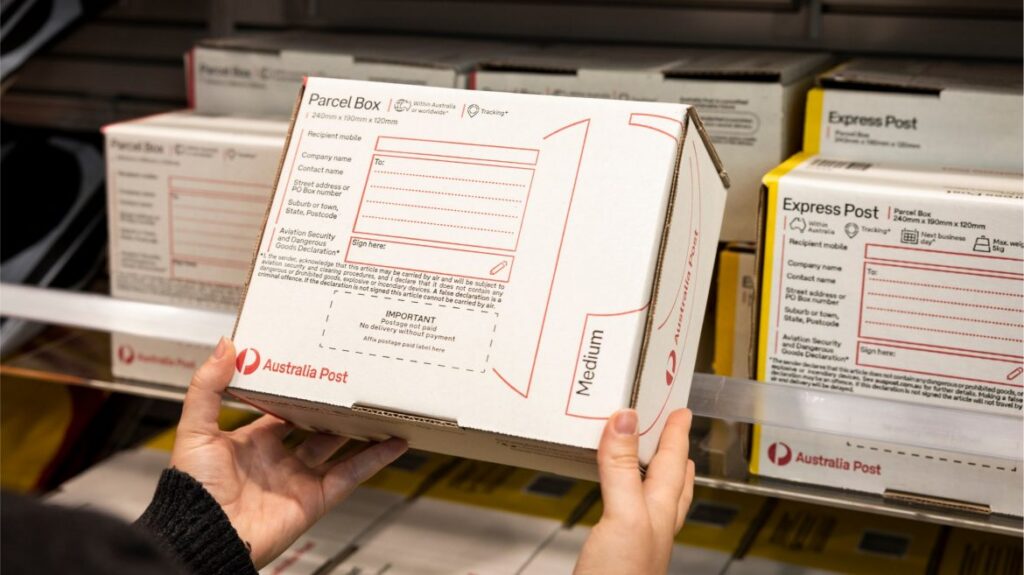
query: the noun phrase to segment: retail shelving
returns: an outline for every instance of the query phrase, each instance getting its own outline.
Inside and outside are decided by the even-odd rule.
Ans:
[[[1024,419],[891,401],[794,386],[774,385],[697,373],[691,387],[690,406],[696,415],[735,422],[772,425],[848,437],[1008,460],[1020,464],[1024,443]],[[3,361],[0,373],[174,401],[182,400],[185,387],[126,380],[113,378],[110,368],[111,351],[108,333],[117,332],[195,344],[213,345],[220,335],[231,333],[235,316],[226,313],[115,299],[104,295],[2,285],[0,315],[51,325],[46,334]],[[977,514],[954,509],[912,506],[880,496],[756,477],[714,477],[703,471],[696,482],[711,487],[784,498],[1011,535],[1024,536],[1024,523],[1019,519],[1006,516]]]

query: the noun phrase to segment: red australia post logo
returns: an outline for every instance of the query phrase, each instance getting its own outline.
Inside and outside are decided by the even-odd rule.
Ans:
[[[135,359],[135,351],[131,346],[127,345],[123,345],[118,348],[117,355],[119,360],[124,363],[129,365],[133,363]]]
[[[668,356],[666,364],[666,385],[671,386],[673,383],[676,375],[677,367],[677,359],[676,350],[671,350]]]
[[[235,364],[236,370],[243,375],[249,375],[253,373],[259,368],[261,361],[260,353],[254,348],[244,348],[237,356]]]
[[[767,454],[770,461],[779,466],[784,466],[790,463],[793,454],[791,449],[785,442],[775,442],[769,446]]]

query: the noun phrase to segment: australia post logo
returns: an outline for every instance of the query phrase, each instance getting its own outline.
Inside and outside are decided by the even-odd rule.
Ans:
[[[124,365],[131,365],[136,364],[149,366],[153,365],[157,365],[173,369],[180,369],[195,370],[197,366],[195,360],[190,358],[165,353],[155,352],[146,348],[137,349],[131,345],[126,344],[118,346],[116,354],[117,360]]]
[[[680,293],[679,304],[676,313],[676,322],[673,337],[673,347],[667,355],[665,369],[665,381],[667,386],[672,386],[677,374],[679,357],[676,350],[681,348],[681,338],[683,334],[684,327],[688,330],[688,326],[685,321],[687,318],[687,304],[691,294],[691,283],[695,270],[699,244],[699,230],[694,230],[689,247],[687,261],[687,266],[679,287]],[[664,326],[668,319],[667,318],[658,329]]]
[[[133,347],[128,345],[123,345],[118,348],[117,354],[118,358],[121,362],[125,364],[130,365],[134,363],[136,355]]]
[[[842,456],[827,454],[808,453],[802,450],[794,452],[788,444],[779,441],[770,444],[767,450],[767,457],[770,462],[780,467],[786,466],[791,463],[802,466],[809,466],[819,468],[825,468],[841,472],[849,472],[872,476],[882,476],[882,463],[871,463],[856,459],[848,459]]]
[[[235,365],[236,371],[243,376],[251,375],[259,370],[299,377],[314,380],[321,380],[339,383],[348,383],[348,371],[325,366],[319,367],[310,364],[290,361],[278,361],[268,356],[265,361],[259,351],[254,348],[245,348],[236,356]]]
[[[237,356],[235,364],[237,372],[243,375],[250,375],[256,371],[260,366],[261,358],[259,351],[254,348],[245,348]]]
[[[769,446],[767,454],[770,461],[779,466],[785,466],[789,464],[792,459],[792,450],[785,442],[775,442]]]

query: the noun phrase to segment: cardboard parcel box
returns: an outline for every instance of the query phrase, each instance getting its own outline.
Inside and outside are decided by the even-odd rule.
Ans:
[[[1024,358],[1021,353],[1024,324],[1024,177],[951,170],[902,169],[798,155],[766,176],[758,367],[758,380],[879,397],[908,402],[1020,417],[1024,394]],[[1019,461],[974,456],[781,428],[756,428],[750,465],[753,473],[802,482],[823,484],[978,511],[1021,515],[1024,482]]]
[[[238,308],[255,244],[259,237],[289,124],[283,121],[203,116],[189,111],[174,111],[111,125],[104,128],[106,148],[111,293],[116,298],[233,312]],[[193,371],[207,358],[213,348],[114,332],[112,336],[112,368],[114,376],[181,386],[187,385]]]
[[[372,573],[399,575],[430,573],[473,574],[501,574],[520,573],[522,568],[577,510],[584,508],[596,484],[507,466],[465,460],[461,462],[382,528],[366,535],[358,550],[329,573],[337,575]]]
[[[730,175],[731,184],[721,240],[755,242],[757,195],[761,176],[799,148],[805,95],[813,80],[813,74],[825,67],[830,58],[826,54],[776,51],[712,50],[623,46],[562,44],[546,46],[483,62],[473,76],[472,85],[479,90],[682,103],[696,106]]]
[[[881,575],[909,575],[931,573],[929,563],[942,528],[932,524],[812,505],[800,502],[780,501],[742,558],[732,561],[725,575],[817,575],[846,574]]]
[[[669,411],[686,404],[725,199],[725,175],[695,113],[688,106],[473,92],[315,78],[305,84],[235,332],[238,371],[229,391],[235,396],[304,427],[369,438],[400,436],[423,449],[577,475],[593,475],[594,450],[606,417],[630,405],[639,411],[643,463],[650,459]]]
[[[767,500],[758,496],[697,486],[694,490],[693,499],[684,525],[675,538],[668,570],[671,575],[722,573],[754,528],[757,520]],[[524,575],[539,575],[572,573],[583,546],[604,510],[599,501],[572,527],[559,530],[532,559],[520,573]]]
[[[513,46],[499,43],[430,37],[353,34],[321,34],[305,31],[299,32],[249,34],[202,40],[186,56],[186,75],[189,99],[196,110],[203,113],[288,117],[305,76],[315,76],[455,88],[466,88],[469,73],[479,60],[497,57],[516,50]]]
[[[1020,172],[1024,169],[1024,90],[1020,65],[1013,63],[959,62],[869,58],[852,60],[821,76],[818,87],[808,92],[803,151],[831,158],[928,167],[949,167]]]
[[[1000,535],[965,529],[955,528],[950,531],[948,538],[944,543],[937,575],[980,575],[984,574],[1013,575],[1024,572],[1024,546],[1020,537]]]

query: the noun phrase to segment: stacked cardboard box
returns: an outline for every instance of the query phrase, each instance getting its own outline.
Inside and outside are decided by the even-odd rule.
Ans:
[[[996,65],[955,66],[863,61],[849,64],[823,77],[808,101],[806,153],[794,157],[766,176],[763,187],[758,378],[768,381],[1020,417],[1024,385],[1022,344],[1024,277],[1024,179],[1021,175],[1021,91],[1019,71]],[[753,473],[811,483],[819,483],[960,508],[1022,515],[1022,476],[1019,461],[986,458],[782,429],[755,429],[751,467]]]
[[[941,529],[935,525],[792,502],[780,502],[742,559],[733,561],[725,572],[729,575],[826,575],[833,574],[894,575],[923,575],[927,573],[930,559]]]
[[[1024,568],[1024,548],[1021,537],[1005,536],[963,529],[952,529],[944,543],[937,574],[942,575],[1015,575],[1021,573]]]
[[[355,490],[351,496],[316,523],[282,554],[261,571],[278,575],[310,575],[345,551],[347,547],[372,526],[400,508],[433,475],[449,465],[451,459],[420,452],[409,452]],[[170,443],[162,441],[115,455],[62,485],[59,490],[47,498],[50,503],[111,514],[127,522],[135,521],[149,505],[161,474],[170,465]]]
[[[464,461],[381,529],[364,540],[356,552],[344,560],[332,573],[393,573],[397,575],[416,573],[458,573],[496,574],[518,573],[529,560],[564,524],[597,487],[592,483],[499,465],[468,461]]]
[[[695,489],[693,500],[684,527],[676,537],[668,573],[722,573],[744,541],[757,527],[757,518],[767,501],[757,496],[699,487]],[[520,573],[524,575],[541,575],[572,572],[584,543],[602,514],[602,506],[598,501],[576,525],[561,529],[544,546]]]
[[[684,103],[696,106],[730,175],[732,183],[721,234],[721,240],[755,242],[757,194],[761,175],[798,149],[805,94],[815,73],[830,61],[826,54],[764,51],[678,49],[618,46],[555,44],[483,62],[472,83],[479,90],[487,90],[629,100]]]
[[[234,312],[237,308],[271,192],[288,125],[281,121],[201,116],[188,110],[157,115],[105,127],[109,219],[111,294],[117,298]],[[117,377],[183,386],[188,384],[191,374],[209,354],[211,348],[117,333],[112,335],[112,373]]]
[[[329,512],[301,536],[283,553],[260,572],[267,574],[280,575],[311,575],[319,572],[323,566],[345,553],[364,534],[399,511],[434,476],[453,463],[450,458],[415,451],[407,453],[359,487],[350,497]]]
[[[453,88],[466,88],[474,68],[479,61],[502,57],[519,49],[507,44],[429,37],[296,32],[239,35],[202,41],[186,56],[186,76],[191,104],[199,113],[286,117],[294,110],[297,95],[305,77],[325,77]]]

